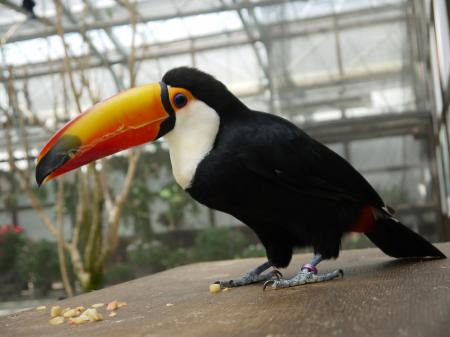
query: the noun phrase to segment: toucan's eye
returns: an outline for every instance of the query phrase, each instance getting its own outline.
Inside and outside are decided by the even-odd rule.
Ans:
[[[188,101],[187,97],[183,94],[182,93],[178,93],[174,95],[173,101],[174,103],[177,108],[181,108],[186,105]]]

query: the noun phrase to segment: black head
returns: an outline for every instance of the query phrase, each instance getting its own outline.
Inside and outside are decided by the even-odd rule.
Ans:
[[[170,86],[179,87],[189,90],[196,98],[202,101],[219,113],[222,116],[231,114],[246,108],[246,106],[235,96],[230,92],[224,84],[216,79],[211,75],[194,68],[188,67],[178,67],[166,72],[162,79],[163,82]]]

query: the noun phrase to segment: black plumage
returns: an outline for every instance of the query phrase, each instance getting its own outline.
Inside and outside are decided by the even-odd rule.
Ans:
[[[30,18],[36,18],[36,16],[34,12],[34,8],[36,4],[34,0],[23,0],[22,3],[22,8],[23,8],[27,11]]]
[[[269,261],[276,267],[286,267],[291,260],[293,249],[297,247],[311,246],[326,259],[338,257],[342,236],[357,224],[364,209],[369,208],[378,218],[364,230],[369,238],[386,253],[394,257],[444,256],[440,251],[420,236],[401,224],[390,215],[382,199],[367,181],[348,162],[290,122],[274,115],[250,110],[221,83],[209,75],[192,68],[175,68],[164,75],[163,81],[168,85],[187,89],[198,99],[204,102],[216,111],[220,118],[220,125],[213,149],[198,165],[192,184],[186,191],[197,201],[212,208],[231,214],[254,230],[266,249]]]

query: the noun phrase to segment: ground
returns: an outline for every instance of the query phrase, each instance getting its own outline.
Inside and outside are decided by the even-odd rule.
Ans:
[[[450,260],[416,261],[396,260],[388,257],[377,249],[343,251],[338,260],[320,263],[319,270],[323,272],[342,267],[345,273],[344,279],[286,289],[262,291],[261,285],[251,285],[216,294],[209,293],[208,287],[214,280],[236,277],[260,263],[264,259],[250,259],[203,263],[184,266],[55,303],[63,307],[93,304],[117,299],[128,303],[127,307],[119,309],[117,316],[100,322],[77,326],[60,325],[52,326],[48,323],[50,306],[44,311],[31,310],[0,318],[0,333],[1,337],[16,336],[100,336],[117,337],[190,336],[309,336],[447,336],[450,329]],[[289,268],[281,271],[287,276],[293,276],[300,265],[308,261],[311,256],[307,254],[295,255]],[[436,245],[450,257],[450,243]]]

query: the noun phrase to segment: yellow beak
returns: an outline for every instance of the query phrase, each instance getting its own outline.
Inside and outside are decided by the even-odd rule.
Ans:
[[[37,159],[36,180],[39,185],[69,171],[79,167],[92,161],[140,144],[157,139],[172,129],[175,123],[174,110],[170,102],[169,88],[163,83],[153,83],[125,91],[97,104],[70,121],[53,136],[41,151]]]

